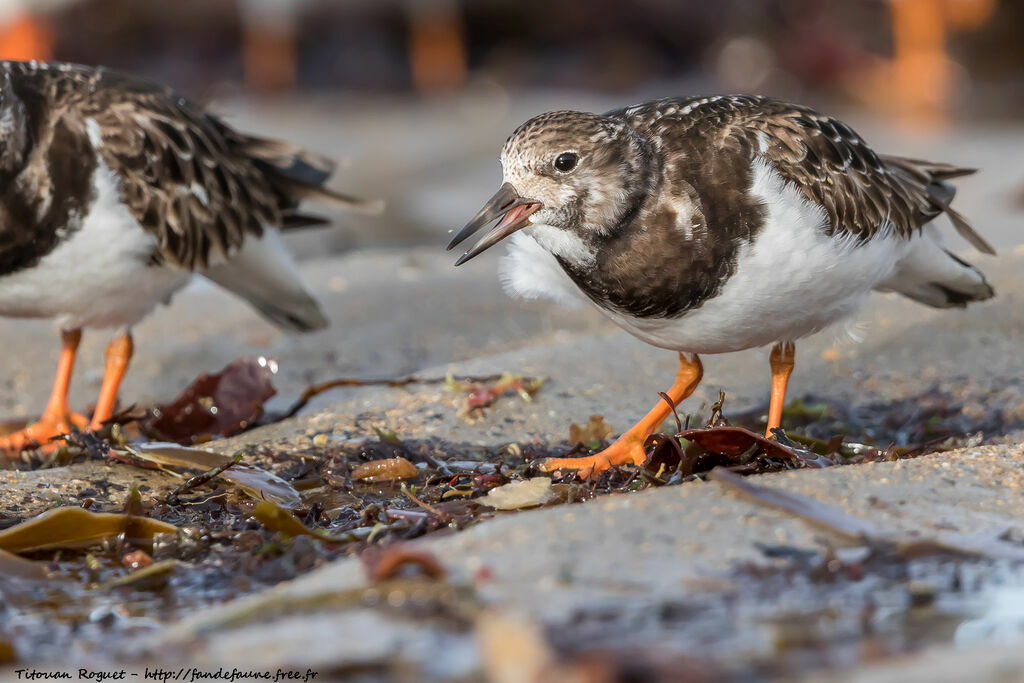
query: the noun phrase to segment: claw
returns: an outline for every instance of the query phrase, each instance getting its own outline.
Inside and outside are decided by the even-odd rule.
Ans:
[[[88,425],[89,419],[83,415],[70,412],[62,416],[43,415],[39,421],[13,433],[0,438],[0,452],[11,458],[17,457],[24,450],[31,447],[38,447],[47,452],[53,451],[63,445],[63,441],[53,439],[62,435],[70,433],[74,428],[83,429]]]
[[[574,458],[548,458],[540,464],[541,471],[550,472],[560,469],[575,470],[580,478],[585,479],[592,475],[605,471],[614,466],[626,464],[642,465],[646,460],[646,452],[643,445],[650,433],[645,430],[631,431],[621,436],[616,442],[593,456]]]

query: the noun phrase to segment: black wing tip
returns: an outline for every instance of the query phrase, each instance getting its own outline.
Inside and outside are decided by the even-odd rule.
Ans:
[[[281,229],[286,230],[321,227],[326,226],[331,224],[331,220],[324,217],[311,214],[299,213],[285,213],[282,217]]]
[[[286,158],[289,164],[285,166],[275,165],[281,173],[298,181],[316,185],[323,185],[333,174],[337,164],[331,159],[313,157],[307,153],[299,153]]]
[[[330,322],[318,304],[313,300],[307,305],[288,310],[267,305],[258,307],[259,311],[271,322],[283,330],[295,333],[310,333],[325,329],[330,326]]]
[[[341,207],[347,211],[358,214],[374,216],[382,214],[386,207],[385,201],[379,198],[365,199],[342,193],[319,184],[311,184],[275,173],[269,177],[278,185],[278,189],[283,192],[297,204],[301,200],[310,200],[328,202]],[[302,218],[307,217],[298,213]]]
[[[946,307],[965,308],[969,304],[989,300],[995,296],[995,289],[985,281],[982,286],[977,291],[969,292],[970,293],[951,288],[941,283],[931,283],[931,286],[935,288],[941,292],[945,298],[945,305],[939,307]]]
[[[973,174],[978,172],[979,168],[957,166],[952,164],[930,161],[916,158],[891,155],[879,155],[884,162],[895,166],[925,174],[936,181],[948,180]]]
[[[366,215],[376,216],[382,214],[386,207],[386,201],[380,198],[364,199],[341,193],[323,186],[316,188],[318,197],[327,199],[351,212]]]
[[[977,250],[982,253],[993,256],[997,255],[995,248],[976,231],[970,224],[960,213],[946,205],[943,210],[949,217],[958,233]]]

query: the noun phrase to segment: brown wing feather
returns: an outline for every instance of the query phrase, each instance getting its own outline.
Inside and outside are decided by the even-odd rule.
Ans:
[[[337,202],[358,209],[372,209],[372,203],[344,197],[322,187],[335,167],[332,161],[286,143],[243,135],[173,90],[104,69],[77,71],[77,92],[68,100],[77,117],[94,120],[102,140],[99,154],[120,180],[125,201],[138,222],[159,239],[160,259],[190,270],[206,267],[217,254],[227,255],[236,250],[249,235],[260,235],[265,227],[286,228],[325,223],[324,219],[296,212],[301,199],[312,198]]]
[[[148,92],[106,88],[82,104],[83,114],[95,120],[102,137],[100,152],[108,166],[120,177],[125,201],[143,227],[158,236],[160,251],[165,259],[190,270],[207,265],[213,248],[226,255],[239,247],[247,234],[260,235],[264,226],[281,225],[282,202],[270,183],[250,159],[236,152],[232,130],[170,91],[154,88]]]
[[[944,181],[973,172],[951,165],[878,155],[846,124],[808,108],[757,96],[724,96],[720,97],[669,99],[608,114],[627,118],[635,127],[651,129],[664,137],[686,135],[706,146],[709,142],[721,153],[739,153],[763,156],[809,200],[821,206],[828,217],[829,234],[851,234],[865,241],[886,230],[906,239],[942,213],[948,214],[957,230],[979,250],[994,254],[990,245],[974,231],[961,215],[949,207],[955,189]]]
[[[287,142],[245,135],[239,147],[239,151],[250,157],[260,170],[273,180],[274,186],[283,191],[281,200],[289,209],[295,208],[301,199],[310,199],[333,202],[355,212],[369,214],[379,214],[383,208],[382,200],[364,200],[323,186],[334,171],[336,164],[332,159],[319,155]],[[317,225],[323,222],[320,218],[294,214],[286,217],[286,226],[298,226],[303,219],[309,220],[308,225]]]
[[[901,179],[902,183],[912,188],[916,194],[925,196],[929,205],[936,215],[941,212],[947,215],[960,235],[979,251],[995,255],[995,250],[969,223],[962,215],[950,206],[955,194],[955,187],[945,181],[974,173],[975,169],[959,167],[953,165],[893,156],[882,156],[883,161],[893,174]]]

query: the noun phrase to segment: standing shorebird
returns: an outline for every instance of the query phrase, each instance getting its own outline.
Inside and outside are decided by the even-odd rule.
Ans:
[[[871,290],[894,291],[932,307],[959,307],[994,296],[982,273],[942,247],[933,221],[943,215],[981,252],[995,252],[950,205],[956,190],[946,181],[973,172],[956,166],[877,154],[846,124],[808,108],[757,96],[661,99],[601,115],[567,110],[542,114],[521,125],[506,141],[501,156],[505,183],[451,242],[449,250],[498,217],[501,221],[455,263],[460,265],[508,236],[512,247],[502,266],[507,290],[522,297],[578,298],[581,294],[621,327],[647,343],[679,352],[679,371],[668,395],[676,405],[694,391],[703,374],[698,354],[722,353],[769,345],[772,386],[767,434],[780,425],[787,384],[794,365],[795,341],[854,313]],[[645,440],[669,415],[670,407],[663,401],[608,448],[591,457],[550,459],[542,467],[580,470],[583,475],[623,463],[643,464]]]
[[[330,161],[289,144],[242,134],[170,89],[105,69],[66,64],[0,61],[0,316],[53,319],[61,331],[63,346],[53,391],[40,421],[0,440],[0,450],[9,454],[67,432],[72,426],[95,429],[112,416],[120,384],[134,349],[129,329],[198,273],[242,297],[272,322],[291,331],[323,329],[328,322],[307,290],[283,244],[279,230],[325,222],[298,210],[302,198],[329,200],[358,209],[374,209],[373,204],[341,195],[322,187],[334,168]],[[68,410],[67,391],[83,327],[117,328],[120,332],[107,348],[104,380],[91,420]]]

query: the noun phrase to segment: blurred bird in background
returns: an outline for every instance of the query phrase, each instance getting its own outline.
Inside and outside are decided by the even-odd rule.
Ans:
[[[173,90],[110,70],[59,63],[9,61],[0,63],[0,132],[4,141],[0,163],[0,316],[53,319],[62,334],[62,350],[52,394],[40,421],[0,440],[0,451],[14,453],[31,444],[42,444],[74,427],[96,430],[113,414],[119,387],[133,352],[130,328],[199,273],[246,300],[273,323],[287,330],[308,331],[326,327],[327,320],[305,286],[279,235],[280,231],[326,222],[298,208],[304,199],[327,201],[357,210],[374,211],[380,207],[325,188],[334,162],[288,143],[241,134]],[[113,328],[120,331],[107,348],[105,376],[91,420],[70,412],[66,398],[82,328]]]

